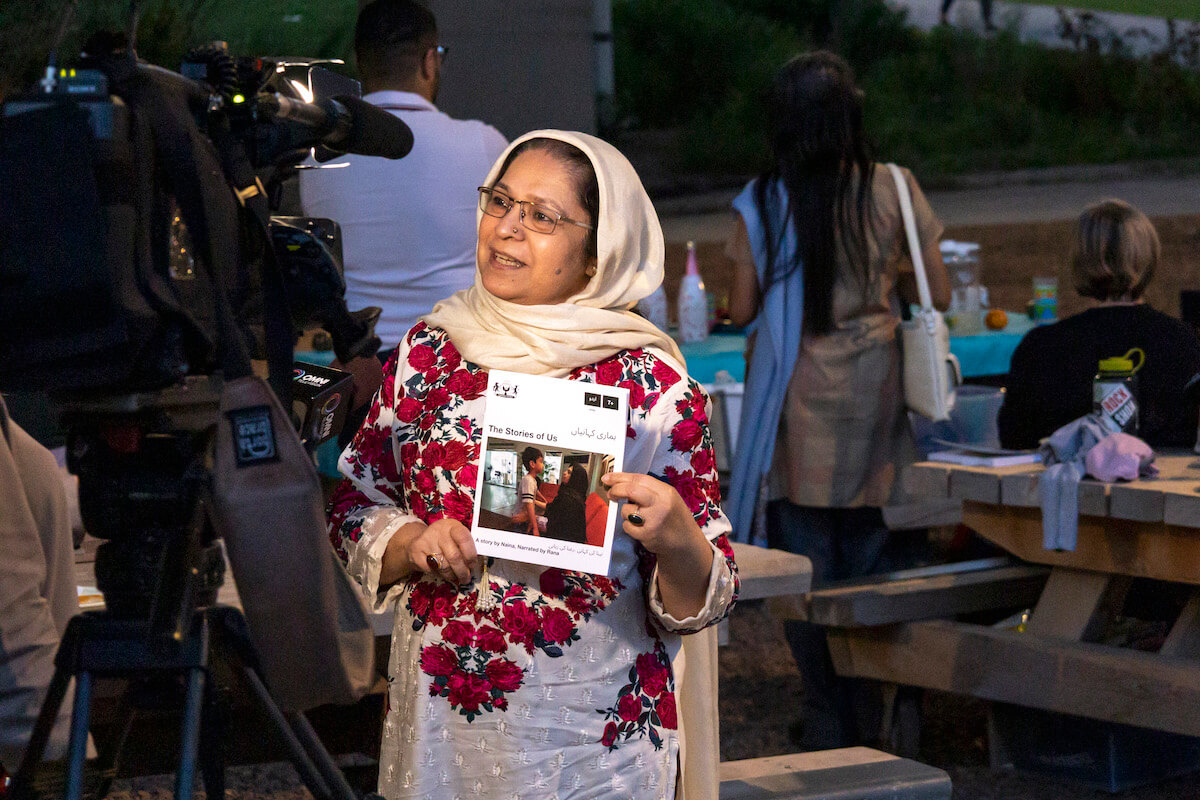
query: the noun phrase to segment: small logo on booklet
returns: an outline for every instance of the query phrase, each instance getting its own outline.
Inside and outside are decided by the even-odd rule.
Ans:
[[[493,392],[495,396],[510,399],[516,399],[518,392],[518,386],[497,381],[493,384]]]

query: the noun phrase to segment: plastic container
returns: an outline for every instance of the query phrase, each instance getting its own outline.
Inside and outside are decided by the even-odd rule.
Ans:
[[[981,270],[978,254],[979,247],[977,243],[947,240],[940,242],[939,247],[951,281],[952,294],[950,306],[946,316],[948,323],[957,334],[979,333],[983,328],[983,309],[986,305],[985,291],[980,282]]]
[[[703,341],[707,337],[709,330],[709,311],[707,294],[704,283],[698,269],[694,242],[690,240],[687,244],[687,255],[686,272],[681,281],[678,298],[677,313],[679,328],[679,337],[682,342],[691,343]]]
[[[637,311],[649,321],[661,330],[666,331],[668,327],[668,300],[664,289],[661,284],[653,293],[637,302]]]
[[[1144,352],[1139,348],[1133,348],[1123,356],[1099,360],[1098,371],[1093,380],[1093,411],[1100,416],[1102,422],[1110,431],[1138,435],[1139,427],[1137,392],[1137,372],[1144,362]]]
[[[1041,324],[1051,323],[1057,321],[1057,298],[1058,282],[1057,277],[1049,276],[1041,276],[1032,278],[1033,299],[1030,306],[1030,316],[1036,323]]]

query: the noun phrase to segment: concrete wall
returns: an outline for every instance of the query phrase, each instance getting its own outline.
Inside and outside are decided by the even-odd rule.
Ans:
[[[440,42],[449,48],[437,105],[454,117],[480,119],[497,127],[509,139],[536,128],[557,128],[596,132],[593,26],[593,0],[429,0],[428,4],[438,20]]]

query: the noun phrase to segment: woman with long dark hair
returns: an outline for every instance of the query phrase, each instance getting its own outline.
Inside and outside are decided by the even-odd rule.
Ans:
[[[736,264],[729,308],[735,324],[752,324],[754,345],[749,367],[743,419],[754,419],[754,426],[743,425],[728,508],[735,532],[749,529],[763,476],[767,476],[767,532],[770,545],[806,555],[813,561],[814,586],[887,569],[884,552],[887,536],[881,509],[897,500],[899,471],[916,456],[903,400],[898,325],[902,304],[918,300],[895,184],[888,170],[873,162],[863,126],[863,97],[845,60],[820,50],[793,58],[778,72],[769,96],[771,163],[735,200],[736,228],[726,250]],[[811,625],[789,624],[787,634],[805,682],[803,745],[810,749],[842,746],[856,741],[849,706],[833,676],[822,632]],[[910,172],[903,170],[911,196],[934,304],[943,309],[949,304],[949,281],[937,247],[942,228]]]
[[[580,465],[567,466],[567,475],[554,498],[547,506],[546,513],[547,521],[545,535],[551,538],[583,544],[586,543],[586,509],[585,505],[589,484],[589,476],[586,469]]]

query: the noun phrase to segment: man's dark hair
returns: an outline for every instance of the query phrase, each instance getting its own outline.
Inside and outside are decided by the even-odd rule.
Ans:
[[[357,67],[361,77],[378,79],[382,78],[403,79],[415,72],[421,55],[437,44],[437,30],[435,17],[426,7],[412,0],[375,0],[362,9],[357,18],[354,41]]]
[[[529,470],[532,464],[544,455],[540,449],[532,446],[527,446],[522,453],[522,463],[527,470]]]

